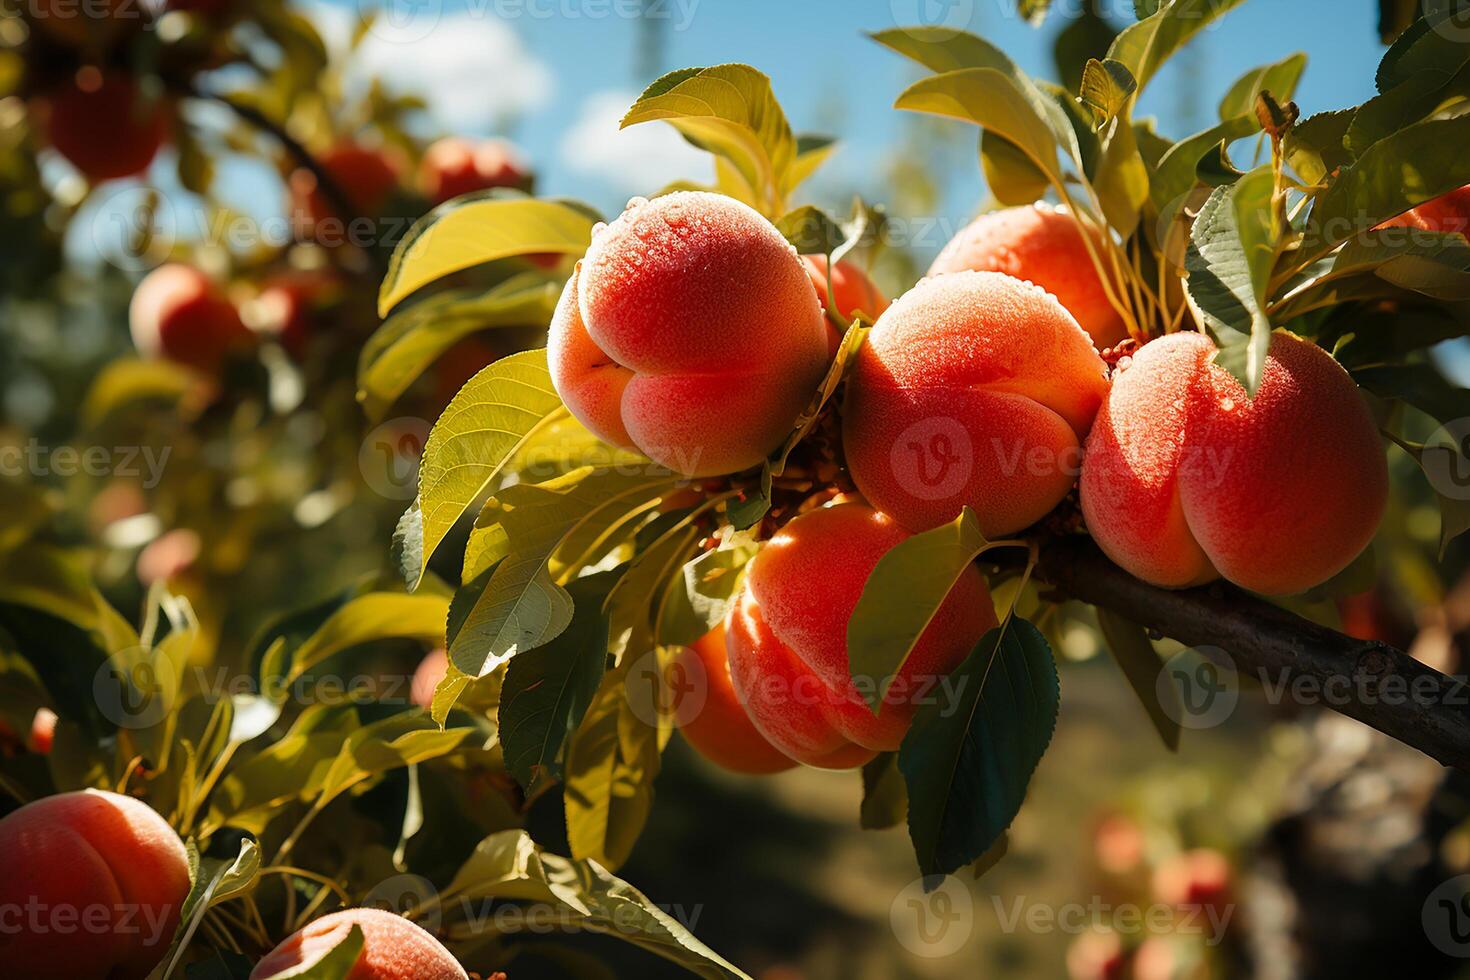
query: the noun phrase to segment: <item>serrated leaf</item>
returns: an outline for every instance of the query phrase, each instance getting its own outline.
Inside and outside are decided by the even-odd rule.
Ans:
[[[574,604],[573,618],[567,629],[550,642],[513,659],[507,669],[498,706],[499,731],[507,767],[523,787],[530,788],[540,771],[551,779],[559,778],[561,749],[579,725],[600,684],[605,669],[609,646],[609,625],[601,607],[617,575],[605,573],[576,580],[567,587]]]
[[[757,196],[763,210],[770,218],[793,186],[793,172],[798,146],[789,124],[773,92],[769,77],[745,64],[728,64],[704,68],[689,68],[667,74],[649,85],[622,119],[621,128],[656,120],[667,121],[693,145],[719,156],[733,166]]]
[[[1181,729],[1177,719],[1183,716],[1176,688],[1156,683],[1163,665],[1144,628],[1109,610],[1099,607],[1095,611],[1105,643],[1165,745],[1171,751],[1178,751]],[[1162,698],[1167,698],[1172,704],[1163,704]]]
[[[1080,92],[1081,101],[1091,109],[1097,124],[1101,125],[1117,117],[1137,89],[1137,82],[1127,67],[1121,63],[1110,59],[1100,60],[1093,58],[1088,60],[1084,68]]]
[[[1436,7],[1433,0],[1422,0],[1422,16],[1409,26],[1390,46],[1381,60],[1375,80],[1379,93],[1386,93],[1422,73],[1436,73],[1447,78],[1456,74],[1465,66],[1467,50],[1461,30],[1463,26],[1459,21],[1465,14],[1462,0],[1442,0]]]
[[[1415,75],[1400,85],[1369,100],[1357,108],[1343,138],[1343,145],[1354,158],[1360,157],[1379,141],[1429,116],[1452,96],[1469,94],[1470,80],[1430,71]],[[1461,57],[1470,62],[1470,47],[1466,47]]]
[[[497,260],[525,254],[550,253],[582,256],[588,247],[595,218],[583,208],[552,200],[490,198],[443,205],[415,223],[396,247],[379,293],[378,312],[383,318],[412,293],[451,274]]]
[[[1389,228],[1370,236],[1361,236],[1346,243],[1335,257],[1326,279],[1368,273],[1375,274],[1397,286],[1447,300],[1470,298],[1470,244],[1458,233],[1445,234],[1405,228]]]
[[[1252,396],[1259,385],[1271,339],[1272,324],[1265,311],[1267,285],[1274,263],[1277,244],[1273,227],[1272,202],[1275,189],[1274,175],[1269,165],[1250,172],[1235,183],[1215,189],[1207,201],[1193,227],[1190,246],[1186,258],[1188,296],[1215,337],[1220,350],[1217,362],[1239,379]]]
[[[1218,18],[1240,4],[1243,0],[1175,0],[1167,5],[1153,4],[1154,11],[1121,32],[1109,51],[1108,57],[1125,65],[1137,81],[1139,90],[1145,89],[1161,67],[1196,35]],[[1145,8],[1136,4],[1141,13]]]
[[[875,716],[881,712],[886,691],[957,581],[987,544],[974,512],[967,506],[954,521],[903,540],[880,558],[867,580],[846,628],[849,670]]]
[[[454,290],[431,296],[390,316],[367,341],[358,357],[358,400],[371,421],[379,421],[406,389],[446,351],[462,338],[486,329],[517,326],[544,326],[550,319],[560,292],[560,285],[535,272],[512,277],[487,291]]]
[[[905,779],[909,800],[908,827],[921,871],[925,876],[950,874],[984,856],[1011,824],[1023,801],[1029,780],[1052,737],[1061,694],[1050,648],[1038,630],[1026,620],[1012,619],[988,633],[950,678],[960,693],[955,704],[922,706],[900,748],[898,763]]]
[[[1352,163],[1354,158],[1345,145],[1346,134],[1355,116],[1356,110],[1349,109],[1315,114],[1296,124],[1287,135],[1283,144],[1286,158],[1298,175],[1309,185],[1319,184],[1331,173]]]
[[[543,427],[561,417],[566,412],[551,380],[544,350],[533,350],[505,357],[479,372],[452,400],[430,432],[420,465],[418,501],[422,526],[421,562],[417,575],[421,579],[434,552],[467,510],[487,491],[508,460]]]

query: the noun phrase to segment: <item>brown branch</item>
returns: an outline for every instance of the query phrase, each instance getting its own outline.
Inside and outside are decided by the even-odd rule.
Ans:
[[[1109,561],[1089,538],[1077,535],[1055,541],[1041,550],[1040,575],[1066,597],[1111,610],[1146,628],[1190,646],[1214,646],[1229,654],[1239,672],[1263,681],[1270,689],[1307,690],[1317,693],[1313,700],[1374,728],[1446,765],[1470,772],[1470,688],[1463,679],[1448,676],[1383,643],[1357,640],[1305,619],[1224,582],[1187,590],[1166,590],[1143,583]]]

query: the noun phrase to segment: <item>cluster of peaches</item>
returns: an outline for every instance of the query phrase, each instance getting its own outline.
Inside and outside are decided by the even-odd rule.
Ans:
[[[144,980],[163,962],[178,929],[191,885],[188,853],[177,833],[157,812],[132,797],[105,791],[87,790],[48,797],[24,806],[0,820],[0,906],[7,914],[0,932],[0,959],[7,975],[36,980]],[[354,924],[361,930],[364,944],[349,974],[355,980],[469,980],[466,972],[450,952],[429,933],[403,917],[384,910],[352,907],[314,920],[261,959],[250,974],[251,980],[291,975],[318,962],[347,938]]]
[[[845,769],[897,748],[913,717],[915,692],[954,669],[997,622],[985,581],[973,565],[962,575],[891,684],[879,714],[869,709],[849,673],[846,626],[877,560],[902,540],[952,521],[969,507],[990,541],[1027,531],[1077,493],[1087,530],[1113,561],[1144,581],[1173,589],[1224,579],[1267,595],[1302,592],[1343,571],[1373,538],[1387,499],[1386,461],[1374,420],[1350,376],[1321,348],[1283,332],[1275,334],[1259,389],[1252,398],[1215,360],[1216,347],[1200,332],[1129,338],[1094,269],[1103,237],[1065,211],[1037,205],[984,216],[953,239],[918,285],[889,306],[859,268],[839,262],[829,291],[825,259],[804,257],[757,211],[717,194],[682,192],[632,203],[615,222],[599,229],[566,288],[550,329],[549,358],[553,382],[570,412],[599,437],[694,479],[737,473],[759,465],[786,438],[831,365],[839,336],[823,309],[835,301],[838,323],[858,312],[877,320],[847,370],[840,410],[841,456],[853,490],[805,510],[776,531],[750,565],[724,624],[682,655],[709,678],[705,708],[682,726],[693,744],[718,763],[741,771],[772,772],[798,763]]]

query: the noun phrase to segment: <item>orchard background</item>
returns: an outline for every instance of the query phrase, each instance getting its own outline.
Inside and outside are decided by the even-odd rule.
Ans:
[[[214,0],[2,0],[0,14],[0,969],[21,977],[347,978],[533,977],[1223,977],[1470,976],[1470,692],[1465,677],[1470,213],[1470,8],[1457,0],[812,0],[499,0],[397,4]]]

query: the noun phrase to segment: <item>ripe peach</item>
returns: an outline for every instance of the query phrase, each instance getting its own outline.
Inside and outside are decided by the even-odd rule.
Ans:
[[[192,569],[198,560],[202,549],[202,542],[197,532],[186,528],[177,528],[161,535],[144,547],[137,558],[137,575],[143,585],[150,586],[156,582],[171,582]]]
[[[114,793],[90,789],[48,797],[23,806],[0,821],[0,908],[7,918],[0,930],[0,958],[6,974],[39,980],[143,980],[161,960],[178,925],[183,901],[191,888],[185,846],[163,818],[141,801]]]
[[[417,667],[412,677],[410,688],[410,700],[414,705],[428,709],[432,702],[434,691],[447,674],[448,668],[447,650],[440,648],[428,653]]]
[[[86,69],[50,93],[47,127],[50,144],[93,183],[140,174],[148,168],[167,136],[167,119],[162,104],[142,99],[132,76],[118,72],[101,73]]]
[[[1382,223],[1381,227],[1402,227],[1434,232],[1470,235],[1470,184],[1424,203],[1405,213]]]
[[[1142,861],[1145,843],[1143,833],[1136,822],[1125,816],[1114,814],[1105,818],[1098,823],[1094,833],[1094,851],[1099,867],[1111,874],[1123,875],[1131,872],[1139,866]]]
[[[1107,298],[1077,221],[1069,211],[1038,205],[1007,209],[981,216],[948,243],[929,269],[929,276],[965,270],[1001,272],[1037,284],[1055,296],[1085,330],[1099,350],[1113,346],[1127,336],[1125,324]],[[1090,231],[1100,245],[1100,232]]]
[[[1146,344],[1118,376],[1090,436],[1081,481],[1081,506],[1090,532],[1107,555],[1134,575],[1160,587],[1185,587],[1223,577],[1257,593],[1292,594],[1313,587],[1345,568],[1372,539],[1387,501],[1387,473],[1383,450],[1371,416],[1349,375],[1321,348],[1283,332],[1274,336],[1257,395],[1252,400],[1230,374],[1215,364],[1216,346],[1202,334],[1179,332]]]
[[[862,269],[852,262],[840,260],[831,281],[831,294],[841,316],[849,321],[860,311],[872,322],[888,308],[890,302]],[[802,259],[822,307],[826,309],[828,301],[828,258],[824,255],[803,255]],[[841,340],[841,333],[829,322],[829,351],[834,355]]]
[[[288,178],[290,219],[300,238],[316,237],[324,244],[339,245],[348,238],[351,228],[343,222],[380,216],[400,184],[400,168],[398,159],[388,151],[342,141],[320,155],[318,162],[345,196],[354,213],[349,216],[338,215],[335,208],[319,187],[316,175],[310,169],[298,168]]]
[[[1067,949],[1066,958],[1067,975],[1070,980],[1122,980],[1127,974],[1128,958],[1118,935],[1111,931],[1091,931],[1079,935]]]
[[[350,908],[319,918],[285,940],[257,964],[250,975],[250,980],[261,980],[293,968],[304,968],[313,965],[345,939],[354,924],[361,928],[364,939],[362,951],[344,980],[468,980],[468,974],[448,950],[423,928],[403,917],[384,909]]]
[[[1133,980],[1179,980],[1183,976],[1190,976],[1181,972],[1181,957],[1176,948],[1176,939],[1169,935],[1153,935],[1145,939],[1138,947],[1134,955],[1133,970]]]
[[[1168,905],[1187,908],[1197,906],[1221,908],[1229,901],[1232,872],[1229,862],[1219,851],[1208,848],[1199,848],[1171,856],[1156,868],[1152,877],[1152,889],[1156,900]]]
[[[435,205],[467,193],[497,188],[524,188],[530,180],[529,170],[516,147],[502,140],[472,140],[456,137],[446,137],[428,147],[420,163],[419,178],[422,192]]]
[[[825,768],[847,768],[863,764],[878,752],[897,750],[921,699],[939,697],[939,681],[962,662],[982,636],[997,623],[984,580],[973,566],[966,569],[886,691],[880,715],[874,717],[850,673],[846,639],[848,622],[870,574],[882,555],[910,535],[888,516],[853,501],[817,509],[793,519],[771,539],[753,561],[725,625],[729,664],[734,690],[756,728],[774,747],[799,762]]]
[[[288,353],[298,359],[304,356],[311,338],[313,323],[321,307],[331,302],[340,291],[339,284],[328,274],[317,272],[293,272],[272,277],[264,282],[252,305],[256,316],[250,324],[276,339]]]
[[[235,307],[200,269],[180,263],[171,263],[153,270],[139,284],[132,298],[129,311],[132,336],[136,349],[146,357],[163,357],[206,372],[217,371],[229,354],[250,348],[255,337],[244,325]]]
[[[705,698],[699,711],[686,719],[676,712],[683,735],[700,754],[723,768],[739,773],[768,774],[792,768],[797,763],[772,746],[751,721],[732,684],[726,646],[725,628],[722,624],[679,652],[673,662],[675,671],[682,671],[685,677],[700,677],[704,678]]]
[[[549,361],[555,386],[573,415],[602,439],[642,453],[683,475],[703,476],[736,472],[760,463],[788,433],[820,381],[827,363],[827,328],[807,273],[791,245],[754,209],[721,195],[681,191],[650,201],[635,199],[621,217],[598,233],[563,294],[550,328]]]
[[[49,754],[54,744],[55,730],[59,718],[52,710],[43,707],[37,710],[32,722],[31,730],[27,745],[29,751],[36,754]]]
[[[859,490],[875,506],[915,532],[930,529],[955,518],[965,504],[974,509],[986,536],[1005,535],[1035,523],[1062,501],[1076,481],[1082,443],[1107,390],[1106,367],[1090,341],[1056,299],[1037,286],[994,272],[957,272],[926,279],[892,305],[873,328],[849,378],[843,432],[846,461]]]

